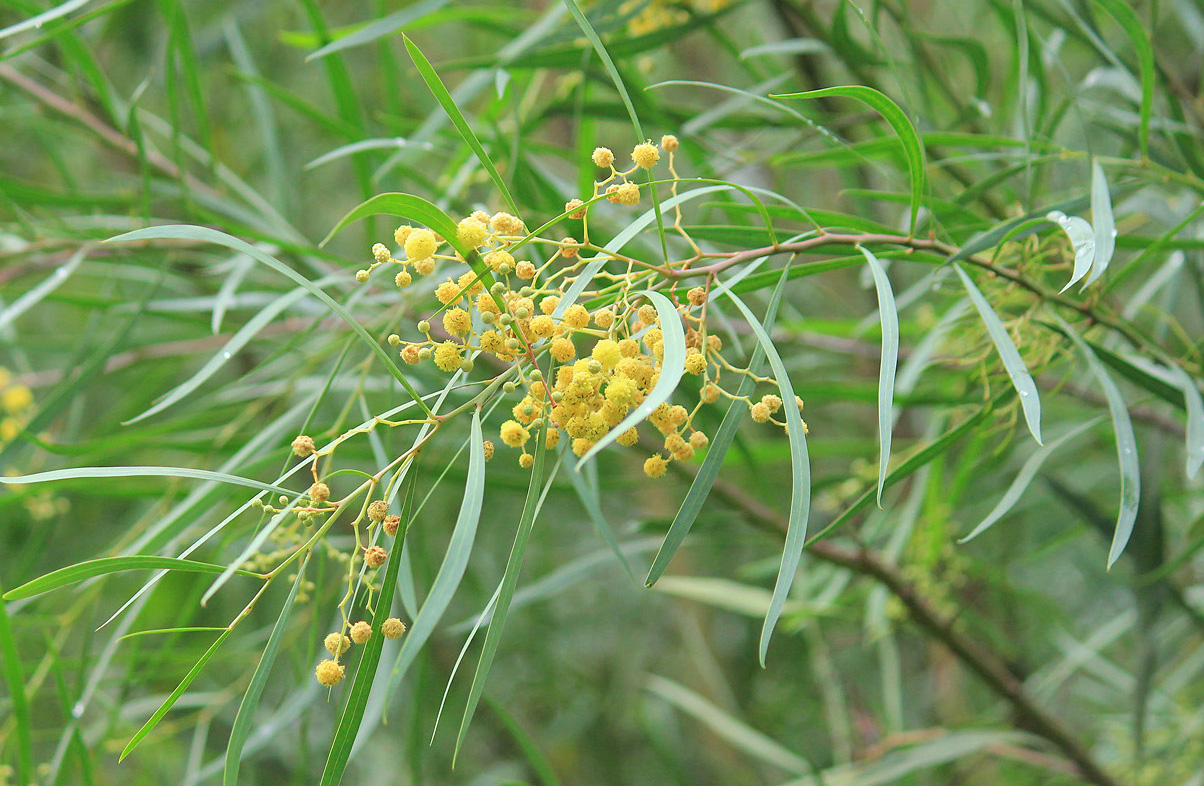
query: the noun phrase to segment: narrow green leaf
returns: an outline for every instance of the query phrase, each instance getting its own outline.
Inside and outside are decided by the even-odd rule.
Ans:
[[[399,11],[356,28],[352,32],[341,36],[306,57],[307,62],[340,51],[372,42],[389,35],[395,31],[440,9],[447,4],[448,0],[423,0]]]
[[[1095,253],[1095,243],[1094,230],[1089,222],[1077,216],[1071,217],[1059,210],[1055,210],[1047,213],[1047,219],[1059,225],[1066,233],[1070,239],[1075,256],[1073,272],[1070,280],[1059,292],[1064,292],[1088,273],[1092,266]]]
[[[191,626],[184,627],[153,629],[136,631],[124,634],[120,636],[121,640],[155,635],[174,634],[196,632],[219,632],[225,630],[225,627],[203,626]]]
[[[741,312],[765,353],[779,387],[786,419],[792,466],[792,491],[786,538],[782,559],[775,583],[772,601],[761,631],[759,649],[759,661],[764,668],[770,638],[786,601],[799,564],[805,543],[811,496],[809,459],[804,427],[788,372],[772,340],[748,307],[737,295],[728,292],[727,297]]]
[[[457,106],[435,70],[419,49],[408,37],[403,34],[403,41],[419,73],[435,98],[444,110],[464,141],[472,150],[515,215],[520,215],[518,208],[507,187],[476,135]]]
[[[451,601],[463,577],[473,545],[482,507],[485,473],[484,441],[479,410],[474,410],[469,441],[469,463],[462,503],[446,553],[434,580],[430,592],[418,613],[397,657],[390,679],[390,688],[402,679],[418,653],[432,634]]]
[[[1116,528],[1109,552],[1107,566],[1109,571],[1121,555],[1131,536],[1140,501],[1140,471],[1135,434],[1123,395],[1093,351],[1069,325],[1059,319],[1063,329],[1086,358],[1107,400],[1115,432],[1120,476],[1120,503]]]
[[[262,262],[307,290],[344,321],[374,353],[393,377],[399,381],[407,392],[428,417],[432,412],[393,360],[359,322],[341,305],[315,284],[280,261],[242,240],[210,228],[190,225],[168,225],[136,230],[110,239],[105,242],[146,239],[180,239],[214,243],[246,254]]]
[[[895,102],[874,88],[860,85],[849,85],[810,91],[769,96],[776,99],[807,99],[837,96],[853,98],[866,104],[883,116],[899,138],[907,158],[911,191],[911,207],[910,232],[914,234],[919,212],[925,191],[925,153],[919,137],[911,121]]]
[[[1204,402],[1194,379],[1176,364],[1173,368],[1173,374],[1177,379],[1184,394],[1187,415],[1186,438],[1186,474],[1192,478],[1204,463]]]
[[[1117,233],[1115,227],[1111,198],[1105,174],[1098,161],[1094,161],[1092,167],[1092,180],[1091,197],[1094,252],[1091,273],[1083,286],[1089,285],[1101,276],[1106,270],[1114,252]]]
[[[664,354],[661,362],[659,379],[644,401],[636,407],[616,426],[607,433],[584,454],[577,463],[577,471],[587,461],[618,438],[624,431],[640,423],[663,402],[667,401],[678,385],[685,369],[686,344],[681,318],[673,304],[666,296],[656,291],[649,290],[638,294],[650,300],[657,312],[664,338]]]
[[[190,560],[150,555],[134,555],[102,558],[83,562],[56,570],[28,582],[5,593],[3,600],[17,600],[31,597],[92,578],[110,573],[134,570],[162,569],[183,572],[206,573],[222,573],[226,566]],[[259,576],[253,572],[239,569],[236,574],[246,576]]]
[[[1094,0],[1100,5],[1119,23],[1129,37],[1137,54],[1140,72],[1141,94],[1139,144],[1142,160],[1149,160],[1149,134],[1151,122],[1156,72],[1155,61],[1151,43],[1150,33],[1131,6],[1124,0]]]
[[[19,651],[12,631],[6,606],[0,602],[0,657],[3,661],[4,675],[7,682],[11,716],[15,724],[19,783],[33,783],[35,779],[33,757],[31,716],[26,689],[26,683],[21,664]],[[4,597],[8,600],[8,592]]]
[[[645,585],[651,587],[662,575],[691,529],[717,478],[728,450],[747,412],[747,407],[737,399],[730,404],[719,427],[709,445],[707,454],[675,516],[645,580]],[[774,323],[786,281],[790,278],[791,266],[787,265],[778,276],[778,283],[773,292],[762,325],[767,332]],[[749,363],[750,372],[758,376],[762,374],[765,361],[765,352],[759,342]],[[752,376],[744,376],[736,395],[738,399],[750,396],[757,385]]]
[[[739,54],[741,59],[762,55],[776,55],[780,54],[795,55],[825,53],[830,51],[830,47],[820,40],[811,38],[792,38],[759,45],[742,50]]]
[[[68,14],[92,2],[92,0],[70,0],[35,16],[9,26],[0,30],[0,40],[27,30],[42,28],[45,24]]]
[[[1040,417],[1040,402],[1038,390],[1007,330],[998,316],[970,278],[959,265],[953,264],[966,290],[979,313],[995,346],[1003,364],[1019,396],[1028,427],[1038,444],[1042,444]]]
[[[309,562],[308,553],[298,567],[292,586],[241,701],[231,730],[224,759],[223,782],[226,786],[236,786],[243,748],[255,722],[255,712],[279,651],[299,590],[304,580],[304,574]]]
[[[504,572],[495,608],[489,622],[477,667],[470,689],[456,741],[453,764],[462,746],[479,701],[501,638],[521,572],[526,549],[538,512],[554,478],[559,465],[554,467],[546,485],[541,488],[548,450],[539,448],[545,443],[546,425],[535,436],[535,456],[525,502],[520,518],[514,542]]]
[[[1038,448],[1023,465],[1011,485],[990,513],[969,533],[957,541],[960,543],[966,543],[979,535],[1008,513],[1022,497],[1039,470],[1049,456],[1061,446],[1099,422],[1102,418],[1096,417],[1070,431],[1047,445]]]
[[[21,476],[0,476],[0,483],[15,485],[77,479],[146,476],[182,477],[221,482],[248,487],[280,494],[292,495],[295,493],[288,489],[225,473],[181,467],[119,466],[115,467],[95,467],[55,470]]]
[[[576,0],[564,0],[565,5],[600,58],[604,68],[615,87],[627,111],[638,139],[642,141],[646,138],[643,129],[627,90],[614,62],[598,34],[587,18]]]
[[[19,316],[40,302],[69,278],[84,260],[87,254],[92,248],[88,245],[84,245],[63,265],[55,270],[50,276],[24,294],[19,297],[11,304],[0,310],[0,331],[4,330]]]
[[[874,280],[877,293],[882,336],[882,346],[880,366],[878,408],[880,457],[877,492],[877,506],[882,509],[882,495],[889,465],[891,441],[894,420],[893,415],[895,376],[898,362],[899,336],[898,315],[890,282],[882,265],[869,249],[859,247],[868,262]]]
[[[229,627],[221,634],[191,669],[177,687],[132,738],[119,756],[119,762],[125,759],[134,749],[157,725],[187,689],[227,638],[233,632],[233,627]]]

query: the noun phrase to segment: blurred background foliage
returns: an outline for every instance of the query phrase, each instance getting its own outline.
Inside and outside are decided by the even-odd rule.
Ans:
[[[1202,784],[1204,759],[1201,479],[1184,473],[1197,432],[1204,294],[1202,70],[1204,10],[1191,0],[870,1],[600,0],[582,8],[609,51],[647,134],[680,136],[679,172],[773,190],[789,199],[770,208],[783,235],[814,228],[793,201],[827,229],[907,234],[909,182],[904,149],[878,114],[843,98],[777,102],[766,95],[854,84],[874,86],[902,106],[924,138],[927,178],[918,234],[975,252],[974,279],[1011,334],[1042,393],[1046,445],[1098,418],[1055,450],[990,531],[962,545],[1037,451],[989,337],[943,253],[882,249],[897,297],[901,344],[892,468],[903,468],[877,510],[879,323],[873,280],[852,247],[800,257],[772,331],[811,425],[812,533],[840,523],[804,560],[763,670],[756,642],[781,552],[791,448],[780,430],[745,423],[693,531],[664,578],[648,590],[641,581],[690,483],[686,475],[651,484],[639,470],[644,455],[609,450],[595,463],[602,512],[635,576],[614,559],[589,498],[563,468],[542,512],[483,704],[453,770],[454,730],[469,684],[462,669],[433,740],[439,704],[468,630],[502,575],[528,481],[512,460],[488,464],[485,514],[466,575],[442,627],[388,699],[374,691],[347,778],[359,783],[1001,784],[1030,783]],[[505,205],[416,72],[399,36],[404,32],[428,55],[514,194],[530,227],[561,214],[565,199],[590,193],[589,151],[601,144],[625,152],[636,140],[615,83],[567,6],[552,3],[369,3],[8,0],[0,6],[0,345],[6,412],[0,466],[6,476],[89,466],[190,466],[272,481],[307,416],[325,438],[405,399],[398,386],[316,298],[265,312],[291,285],[252,257],[189,241],[101,242],[152,222],[208,225],[249,241],[323,287],[378,337],[414,323],[428,306],[387,287],[357,287],[352,274],[394,225],[370,219],[317,246],[341,215],[378,192],[401,191],[426,197],[455,215]],[[101,628],[147,578],[135,571],[8,603],[0,620],[0,783],[217,783],[236,711],[286,595],[274,587],[128,760],[117,754],[213,642],[209,632],[122,637],[135,631],[225,625],[249,600],[254,583],[238,577],[202,608],[208,575],[174,573]],[[7,590],[64,565],[125,553],[176,555],[247,499],[240,489],[190,479],[123,475],[0,487],[0,585]],[[318,783],[348,684],[328,696],[311,679],[340,569],[317,555],[255,716],[239,778],[242,783]],[[419,496],[433,490],[406,542],[419,599],[442,561],[465,481],[462,422],[424,454]],[[1059,297],[1075,254],[1053,224],[1002,241],[1008,228],[1052,210],[1092,218],[1092,162],[1102,165],[1117,227],[1115,258],[1103,279]],[[1114,408],[1065,331],[1082,334],[1125,396],[1141,461],[1141,504],[1126,555],[1105,571],[1120,496]],[[767,244],[764,227],[743,200],[721,195],[695,202],[686,215],[695,239],[723,252]],[[223,352],[238,330],[266,313],[256,334],[190,394],[160,414],[123,426]],[[225,564],[245,547],[255,521],[240,517],[193,556]],[[370,470],[405,446],[389,435],[346,443],[343,462]],[[762,313],[776,270],[740,289]],[[445,384],[432,369],[412,371],[422,392]],[[598,220],[603,234],[624,226],[617,210]],[[734,310],[730,330],[753,348]]]

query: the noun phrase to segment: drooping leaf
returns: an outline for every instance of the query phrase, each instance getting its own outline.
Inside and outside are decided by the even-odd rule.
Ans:
[[[62,568],[32,580],[5,593],[3,600],[17,600],[31,597],[95,577],[121,571],[160,569],[181,572],[210,573],[222,573],[227,566],[184,559],[180,559],[151,555],[132,555],[94,559]],[[235,571],[239,576],[259,576],[253,572],[239,569]]]
[[[1101,276],[1106,270],[1110,262],[1115,248],[1116,234],[1111,198],[1105,174],[1098,161],[1094,161],[1092,167],[1092,182],[1091,195],[1094,253],[1091,272],[1084,286],[1089,285]]]
[[[882,508],[882,494],[889,467],[891,440],[894,421],[893,414],[895,376],[897,368],[899,343],[899,331],[898,314],[890,282],[884,269],[874,254],[864,247],[859,247],[870,267],[877,291],[882,337],[882,348],[880,365],[878,407],[879,442],[880,454],[877,493],[877,507]]]

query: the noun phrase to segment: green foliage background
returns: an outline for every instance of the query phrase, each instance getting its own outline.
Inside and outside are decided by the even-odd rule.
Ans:
[[[1204,158],[1200,90],[1204,11],[1189,0],[1174,2],[638,2],[362,4],[9,0],[0,9],[0,361],[36,398],[18,437],[0,445],[0,475],[70,470],[49,482],[0,485],[0,587],[8,591],[61,567],[127,554],[175,557],[247,501],[248,489],[192,477],[78,468],[159,466],[207,470],[273,483],[304,423],[326,439],[409,398],[392,373],[314,296],[275,305],[295,284],[254,257],[193,238],[103,241],[153,224],[196,224],[235,236],[319,286],[380,340],[428,314],[429,298],[353,281],[372,244],[391,235],[394,219],[370,218],[317,245],[349,210],[382,191],[417,194],[453,215],[506,208],[492,179],[415,67],[402,32],[427,56],[531,227],[559,217],[568,198],[590,194],[589,151],[678,134],[678,172],[778,193],[767,209],[778,237],[852,237],[770,260],[734,288],[760,320],[788,259],[792,264],[770,332],[809,423],[810,544],[762,667],[757,654],[790,511],[791,443],[780,430],[743,423],[690,534],[651,590],[643,581],[690,485],[689,470],[652,483],[639,472],[646,451],[606,450],[577,477],[566,458],[541,510],[480,708],[451,769],[482,634],[466,651],[436,732],[436,717],[468,632],[505,573],[531,474],[501,454],[487,465],[477,541],[448,613],[405,677],[385,691],[397,648],[388,644],[359,726],[340,722],[352,679],[327,694],[311,678],[340,588],[338,565],[314,553],[305,592],[272,636],[290,588],[273,586],[123,763],[117,756],[214,643],[220,629],[245,608],[257,582],[237,575],[202,606],[212,574],[174,571],[102,627],[149,578],[148,563],[5,604],[0,612],[0,783],[232,783],[227,754],[240,703],[270,640],[280,652],[248,717],[239,783],[336,782],[328,751],[357,739],[345,780],[366,783],[1193,784],[1204,770],[1201,480],[1204,307]],[[411,620],[444,558],[468,477],[468,417],[453,421],[424,451],[394,611]],[[689,203],[687,227],[709,249],[728,254],[776,242],[749,200],[725,191]],[[1012,341],[1039,390],[1044,448],[1035,443],[997,346]],[[339,451],[345,465],[372,472],[409,445],[395,433],[350,439]],[[239,557],[257,522],[244,514],[188,556],[223,567]],[[1101,278],[1065,290],[1085,225]],[[724,305],[731,345],[747,358],[758,344],[742,310]],[[421,393],[441,390],[447,378],[427,366],[402,369]],[[897,337],[900,369],[884,397],[880,368]],[[664,261],[655,231],[626,247],[650,261]],[[887,276],[899,335],[877,313]],[[163,410],[137,420],[171,389],[200,382]],[[799,98],[768,97],[855,84],[875,88]],[[614,235],[632,215],[611,211],[596,226]],[[1051,210],[1094,222],[1059,226]]]

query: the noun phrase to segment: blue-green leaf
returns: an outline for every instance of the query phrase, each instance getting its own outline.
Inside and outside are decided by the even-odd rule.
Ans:
[[[99,576],[121,571],[160,569],[180,572],[221,573],[226,570],[226,566],[190,560],[151,555],[130,555],[95,559],[62,568],[32,580],[5,593],[3,599],[7,601],[28,598]],[[235,571],[239,576],[259,576],[253,572],[239,569]]]
[[[899,348],[899,330],[898,315],[890,282],[883,267],[874,254],[864,247],[859,247],[869,265],[875,284],[878,300],[882,337],[882,348],[880,366],[878,402],[879,438],[880,455],[877,492],[877,506],[882,509],[882,495],[889,465],[893,422],[893,410],[894,390]]]
[[[1094,253],[1091,273],[1084,286],[1089,285],[1103,274],[1111,260],[1115,247],[1116,233],[1110,193],[1105,175],[1097,160],[1092,167],[1092,184],[1091,195]]]
[[[967,292],[978,311],[997,350],[1014,387],[1019,395],[1022,408],[1030,431],[1038,443],[1042,443],[1040,417],[1040,402],[1038,390],[1008,332],[998,316],[970,278],[956,263],[954,266]]]
[[[1092,266],[1095,253],[1095,245],[1094,230],[1090,223],[1079,217],[1071,217],[1059,210],[1055,210],[1048,213],[1046,218],[1060,226],[1070,239],[1075,256],[1073,271],[1070,281],[1059,292],[1064,292],[1088,273]]]

